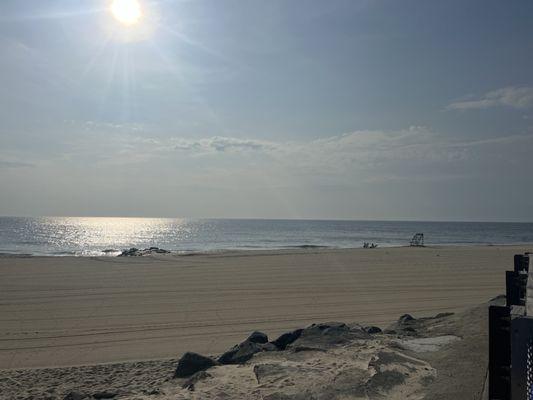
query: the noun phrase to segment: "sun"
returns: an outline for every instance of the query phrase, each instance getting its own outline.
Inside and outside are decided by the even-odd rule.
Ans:
[[[137,24],[143,15],[141,5],[138,0],[113,0],[110,7],[110,11],[114,18],[118,21],[124,25],[129,26]]]

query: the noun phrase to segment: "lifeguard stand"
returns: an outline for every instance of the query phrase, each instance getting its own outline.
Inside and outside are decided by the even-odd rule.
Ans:
[[[415,247],[424,247],[424,234],[422,233],[416,233],[413,237],[410,242],[410,246]]]

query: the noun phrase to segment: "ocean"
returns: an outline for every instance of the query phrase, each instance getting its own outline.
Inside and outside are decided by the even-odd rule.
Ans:
[[[484,245],[533,243],[533,223],[452,222],[378,221],[315,220],[217,219],[66,217],[0,217],[0,253],[57,256],[75,255],[80,256],[118,255],[122,250],[134,247],[143,249],[153,246],[180,253],[238,250],[280,249],[325,247],[330,248],[361,248],[364,242],[375,243],[381,247],[400,246],[408,245],[413,235],[419,232],[424,234],[426,245]]]

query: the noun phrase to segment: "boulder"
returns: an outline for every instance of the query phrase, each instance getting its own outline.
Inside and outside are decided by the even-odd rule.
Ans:
[[[122,253],[117,257],[135,256],[139,256],[140,254],[139,255],[140,250],[136,248],[131,248],[127,250],[123,250]]]
[[[425,317],[415,318],[407,313],[403,315],[394,323],[385,330],[385,333],[389,334],[393,334],[401,336],[423,336],[428,333],[427,330],[434,324],[436,319],[442,322],[455,314],[451,313],[440,313],[431,317]]]
[[[166,254],[170,253],[170,251],[156,247],[152,247],[142,250],[135,248],[131,248],[127,250],[124,250],[117,256],[122,257],[133,257],[149,255],[156,253],[157,254]]]
[[[197,372],[206,370],[212,367],[218,365],[216,361],[208,357],[203,356],[199,354],[191,352],[186,352],[180,359],[173,378],[182,378],[189,377]]]
[[[222,364],[240,364],[244,363],[252,358],[254,354],[265,351],[276,351],[279,349],[272,343],[268,343],[268,339],[266,335],[260,332],[255,332],[250,335],[250,337],[243,342],[234,346],[218,358],[218,362]]]
[[[144,252],[153,253],[163,254],[167,254],[171,252],[170,251],[156,247],[150,247],[149,249],[145,249]]]
[[[93,398],[98,400],[107,399],[112,399],[118,396],[118,393],[105,391],[101,391],[103,392],[98,392],[93,394]]]
[[[245,341],[237,345],[236,345],[226,352],[219,357],[218,360],[221,364],[240,364],[245,362],[252,358],[253,355],[259,352],[263,351],[263,344],[254,343],[249,341]]]
[[[303,330],[304,329],[298,329],[291,332],[284,333],[275,340],[270,343],[274,344],[279,350],[285,350],[288,345],[292,343],[299,338]]]
[[[253,343],[255,343],[264,344],[268,342],[268,337],[267,335],[263,333],[258,331],[254,331],[247,339],[249,341]]]
[[[405,314],[401,316],[400,317],[398,320],[398,324],[404,325],[409,322],[414,320],[416,319],[409,314]]]
[[[369,334],[377,334],[382,332],[382,329],[378,327],[374,326],[368,326],[362,329]]]
[[[343,323],[337,322],[331,322],[329,323],[313,324],[302,330],[300,337],[287,347],[293,349],[299,347],[304,347],[320,349],[327,349],[347,343],[357,339],[367,339],[371,336],[359,326],[351,327]]]

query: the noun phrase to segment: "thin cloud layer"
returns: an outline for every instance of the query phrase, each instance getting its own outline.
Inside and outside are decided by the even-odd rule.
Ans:
[[[251,139],[242,139],[230,137],[215,136],[208,138],[194,140],[179,138],[174,138],[170,140],[170,144],[175,150],[201,152],[210,153],[219,152],[250,150],[254,151],[269,150],[275,147],[275,143]]]
[[[477,99],[453,102],[445,108],[449,110],[462,110],[485,109],[495,107],[508,107],[518,109],[525,109],[533,106],[533,87],[529,87],[525,86],[521,87],[511,86],[488,92]]]
[[[533,147],[533,134],[494,137],[481,140],[453,139],[424,127],[413,126],[402,130],[390,131],[366,130],[307,141],[274,141],[218,136],[197,139],[180,137],[160,138],[135,137],[119,134],[107,137],[105,145],[88,147],[85,142],[75,143],[57,163],[76,163],[89,158],[102,168],[149,164],[155,172],[164,173],[179,165],[181,176],[193,179],[199,171],[208,171],[213,176],[249,176],[267,174],[272,177],[283,177],[284,181],[312,181],[318,183],[326,182],[375,181],[406,179],[462,179],[468,176],[484,176],[489,169],[503,174],[511,168],[512,163],[517,160],[528,163],[527,149]]]
[[[0,160],[0,169],[6,168],[29,168],[34,167],[34,164],[30,163],[14,161],[10,161]]]

